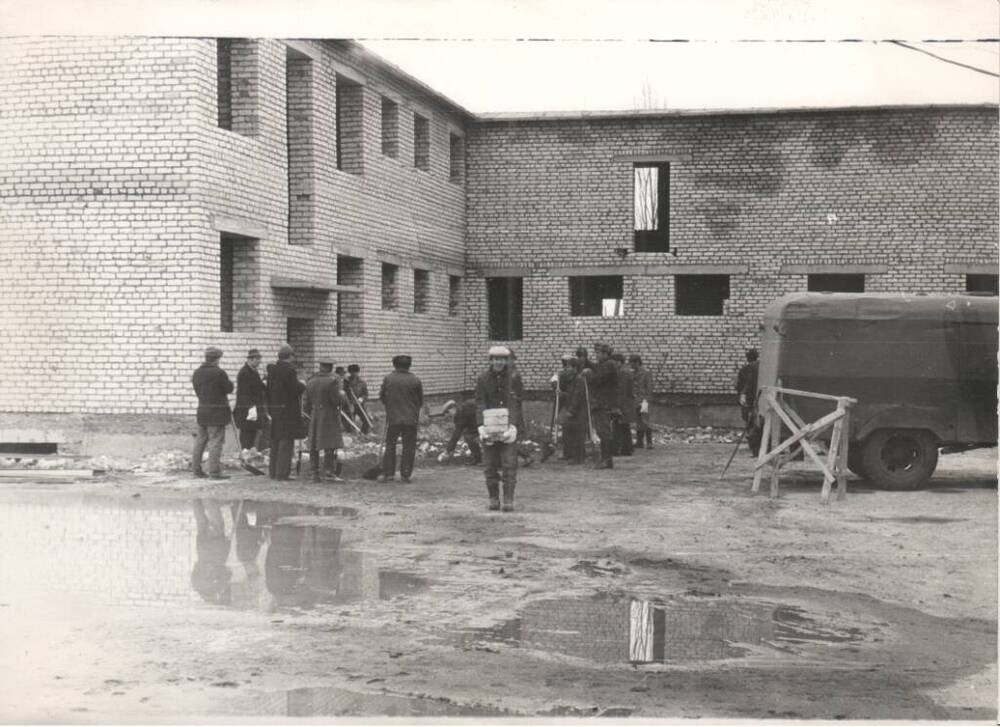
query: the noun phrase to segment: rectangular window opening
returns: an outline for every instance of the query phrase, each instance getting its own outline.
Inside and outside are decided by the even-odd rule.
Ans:
[[[336,151],[336,165],[338,170],[354,174],[363,174],[363,85],[336,73],[335,100]]]
[[[501,277],[499,278],[486,278],[488,306],[489,332],[491,340],[510,341],[522,340],[523,279],[519,277]]]
[[[623,296],[623,276],[577,276],[568,278],[569,282],[570,304],[570,315],[576,317],[586,316],[603,317],[620,317],[624,315]]]
[[[257,239],[228,233],[221,233],[220,238],[220,332],[253,331],[257,321],[258,257]]]
[[[216,42],[217,80],[217,95],[218,127],[251,137],[257,133],[257,97],[258,93],[257,46],[255,41],[242,38],[218,38]]]
[[[462,297],[462,278],[459,276],[449,275],[449,316],[455,317],[461,315]]]
[[[399,148],[399,120],[398,104],[390,99],[383,96],[381,100],[381,146],[383,155],[394,158],[398,158]]]
[[[986,294],[996,296],[1000,293],[998,289],[998,280],[1000,280],[1000,275],[996,274],[966,274],[966,292]]]
[[[670,222],[669,207],[670,163],[634,164],[634,248],[636,252],[669,252],[669,230]]]
[[[808,274],[807,279],[807,292],[827,292],[862,293],[865,289],[865,274],[833,273],[831,274]]]
[[[364,331],[363,320],[363,294],[359,292],[338,291],[337,299],[336,336],[355,337],[363,335]],[[337,285],[361,288],[363,284],[363,259],[349,256],[337,255]]]
[[[383,262],[381,274],[381,306],[383,310],[398,310],[398,266]]]
[[[730,277],[726,275],[675,275],[675,315],[702,316],[721,316],[724,312],[724,305],[730,294]]]
[[[429,120],[419,114],[414,113],[414,166],[423,171],[430,171],[430,127]]]
[[[450,181],[461,184],[464,180],[465,174],[465,158],[464,137],[453,133],[449,135],[449,166],[450,172],[449,177]]]
[[[414,300],[413,311],[418,314],[424,314],[429,311],[430,291],[430,276],[428,270],[414,269],[413,274]]]

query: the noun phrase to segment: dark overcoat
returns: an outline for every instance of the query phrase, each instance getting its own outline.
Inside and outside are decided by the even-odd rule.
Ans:
[[[192,385],[198,398],[197,423],[203,426],[224,426],[229,424],[231,415],[228,398],[228,394],[232,392],[234,387],[226,372],[218,366],[217,362],[204,362],[194,372],[192,376]]]
[[[308,433],[310,450],[340,449],[344,447],[340,418],[340,411],[342,406],[346,407],[347,403],[340,378],[331,373],[321,372],[312,377],[306,385],[304,400],[304,412],[310,417]]]
[[[296,439],[302,436],[301,396],[306,386],[298,380],[295,368],[288,361],[281,360],[267,366],[267,397],[268,411],[272,421],[271,440]]]
[[[265,400],[266,394],[265,386],[258,371],[248,364],[244,364],[237,376],[236,389],[236,401],[233,411],[233,415],[237,428],[249,430],[257,430],[261,428],[266,420]],[[251,407],[257,407],[257,422],[245,420]]]
[[[618,365],[614,360],[607,358],[594,366],[589,376],[588,382],[590,406],[592,410],[611,410],[618,407]]]
[[[628,423],[634,423],[636,419],[636,400],[634,392],[634,376],[632,370],[628,367],[623,365],[619,367],[618,382],[618,387],[619,407],[622,413],[624,421]]]
[[[522,403],[524,395],[521,377],[517,371],[509,366],[502,371],[498,373],[489,368],[478,378],[475,391],[477,427],[483,424],[483,410],[497,408],[508,408],[508,423],[518,428],[518,439],[524,438],[524,425]]]
[[[414,426],[418,424],[420,410],[423,404],[423,394],[422,383],[418,377],[406,370],[398,369],[385,376],[381,386],[379,398],[385,408],[387,426],[394,426],[403,425]]]

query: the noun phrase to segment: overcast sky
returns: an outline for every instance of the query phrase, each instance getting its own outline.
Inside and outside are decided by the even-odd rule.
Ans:
[[[997,74],[1000,6],[996,0],[612,0],[189,0],[34,0],[0,0],[0,33],[187,35],[356,38],[380,55],[473,112],[549,112],[590,110],[751,108],[922,103],[999,103],[999,78],[955,65],[884,41],[896,39],[936,55]],[[652,39],[685,39],[685,43],[648,42]]]

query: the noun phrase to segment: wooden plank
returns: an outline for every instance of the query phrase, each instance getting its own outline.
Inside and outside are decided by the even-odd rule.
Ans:
[[[842,412],[834,411],[818,420],[801,429],[797,427],[787,419],[786,422],[791,430],[795,433],[787,439],[782,442],[765,456],[765,463],[809,435],[818,434],[833,423],[838,418],[843,416]],[[785,417],[783,410],[781,413]]]
[[[751,492],[758,493],[762,476],[762,467],[766,460],[766,444],[769,440],[771,419],[767,410],[770,407],[773,396],[770,392],[765,392],[766,396],[765,404],[764,421],[761,442],[758,455],[758,461],[755,466],[754,477]]]
[[[806,438],[801,438],[800,443],[807,455],[818,465],[825,475],[830,475],[825,464],[811,445]],[[794,429],[794,422],[789,418],[784,413],[779,407],[775,410],[779,416],[781,416],[785,423],[790,429]],[[842,412],[836,411],[829,416],[842,417]]]
[[[772,468],[770,484],[770,499],[777,499],[779,492],[779,486],[780,472],[783,466],[779,462],[775,461]],[[772,449],[780,443],[781,429],[776,417],[772,424],[771,431],[771,445]],[[770,416],[775,417],[781,413],[780,403],[776,398],[772,400],[773,408]]]
[[[849,397],[835,396],[812,392],[808,392],[804,391],[779,387],[765,386],[761,389],[771,389],[782,394],[796,396],[829,400],[838,402],[842,399],[847,399],[854,405],[858,401]]]
[[[89,478],[93,477],[93,470],[87,469],[52,469],[0,468],[0,480],[20,479],[25,480],[47,480],[68,479]]]

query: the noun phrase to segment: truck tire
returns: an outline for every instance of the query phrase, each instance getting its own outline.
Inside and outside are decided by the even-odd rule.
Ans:
[[[889,490],[910,490],[917,489],[926,484],[936,468],[938,457],[937,441],[933,435],[925,430],[909,429],[882,429],[874,432],[861,444],[860,465],[864,477],[875,486]]]
[[[848,451],[848,458],[847,465],[849,470],[856,475],[862,478],[866,478],[862,460],[863,446],[863,442],[851,442]]]

